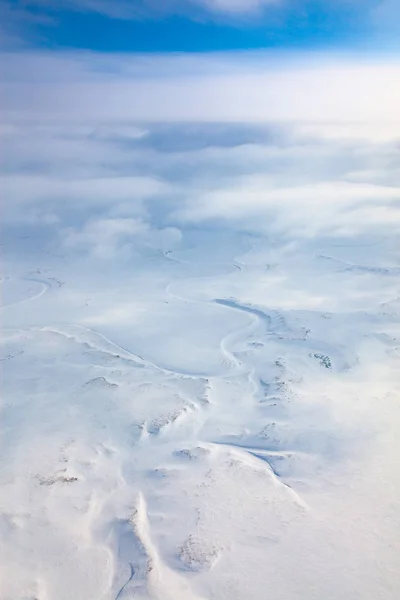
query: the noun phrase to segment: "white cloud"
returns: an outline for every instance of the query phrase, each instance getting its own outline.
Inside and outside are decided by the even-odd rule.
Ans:
[[[240,223],[244,228],[278,231],[287,235],[353,235],[399,222],[395,202],[399,199],[396,138],[400,137],[398,109],[400,102],[400,62],[334,56],[295,57],[264,53],[213,54],[202,56],[121,56],[78,53],[56,55],[27,53],[3,57],[2,72],[4,90],[2,134],[9,150],[3,164],[7,170],[0,182],[7,201],[5,217],[8,222],[48,222],[50,227],[75,215],[67,245],[78,245],[100,255],[104,246],[110,254],[125,246],[126,232],[99,234],[100,224],[120,223],[130,228],[141,223],[148,233],[134,234],[141,244],[169,245],[169,235],[165,227],[200,222]],[[99,248],[93,240],[103,237],[103,244]],[[252,122],[247,131],[241,122]]]
[[[282,2],[282,0],[169,0],[165,1],[159,0],[120,0],[116,1],[110,0],[66,0],[65,5],[70,9],[75,10],[95,12],[102,14],[115,19],[137,19],[149,14],[154,15],[159,15],[179,13],[189,11],[199,7],[212,13],[232,15],[254,14],[263,7]],[[38,6],[45,8],[58,9],[58,2],[55,0],[31,0],[30,5]]]
[[[136,246],[143,244],[147,246],[164,249],[168,249],[180,241],[180,231],[175,228],[167,228],[160,230],[153,230],[148,223],[139,218],[100,218],[98,219],[89,219],[80,230],[72,228],[61,231],[62,240],[65,248],[79,251],[86,250],[93,256],[102,259],[112,259],[119,255],[129,256]]]
[[[102,120],[111,119],[145,121],[252,121],[257,122],[280,121],[301,122],[328,127],[339,123],[356,126],[360,132],[379,131],[380,125],[386,130],[391,128],[393,137],[400,134],[400,121],[398,110],[400,103],[400,62],[395,60],[359,58],[336,55],[304,56],[282,56],[271,53],[241,53],[229,55],[137,57],[98,55],[87,53],[52,56],[40,54],[3,55],[3,118],[10,120],[17,114],[50,120]]]
[[[195,18],[200,14],[209,13],[210,16],[220,16],[228,18],[235,16],[256,16],[262,10],[276,5],[281,6],[284,11],[293,12],[298,8],[294,0],[120,0],[116,1],[110,0],[64,0],[63,7],[80,12],[84,11],[98,13],[114,19],[140,19],[147,16],[158,17],[174,14],[184,14]],[[24,7],[46,10],[55,11],[61,6],[57,0],[23,0]],[[367,6],[360,0],[353,0],[353,5],[361,5],[367,14],[372,4]],[[383,0],[384,9],[386,4],[395,6],[397,0]],[[336,0],[335,4],[339,6],[347,4],[347,0]]]
[[[189,0],[189,3],[196,3],[211,11],[233,15],[253,14],[258,12],[263,7],[281,3],[281,0]]]
[[[2,194],[6,200],[3,219],[8,222],[27,222],[36,221],[49,214],[54,215],[67,212],[84,215],[103,210],[110,210],[127,214],[140,214],[144,212],[143,202],[151,197],[170,192],[170,187],[161,181],[148,177],[131,177],[115,176],[111,178],[106,178],[92,174],[88,178],[76,179],[54,177],[50,175],[5,175],[0,178],[0,183]],[[32,149],[31,161],[35,159],[34,147]],[[56,155],[55,161],[59,160]]]
[[[67,248],[80,249],[89,249],[96,256],[100,258],[114,258],[116,252],[122,248],[127,247],[136,238],[142,236],[147,233],[148,227],[141,219],[99,219],[87,222],[81,231],[77,231],[72,228],[64,232],[64,244]]]
[[[296,185],[289,187],[274,187],[270,178],[252,176],[236,180],[231,187],[209,192],[190,199],[186,207],[178,212],[177,217],[183,220],[198,222],[222,219],[232,223],[235,228],[239,222],[241,227],[246,226],[258,231],[269,231],[292,236],[311,237],[319,235],[359,235],[368,229],[383,226],[400,226],[400,193],[399,188],[334,181],[326,181],[318,184]]]

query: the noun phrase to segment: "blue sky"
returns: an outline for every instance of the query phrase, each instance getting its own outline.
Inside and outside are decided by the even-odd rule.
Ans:
[[[382,47],[392,48],[396,43],[398,30],[397,23],[400,10],[400,0],[171,0],[164,2],[157,0],[66,0],[61,3],[56,0],[2,0],[1,5],[1,43],[5,48],[26,46],[44,49],[86,49],[108,52],[157,52],[235,50],[265,48],[291,49],[298,48],[306,49],[337,48],[352,49],[377,47],[377,42]]]

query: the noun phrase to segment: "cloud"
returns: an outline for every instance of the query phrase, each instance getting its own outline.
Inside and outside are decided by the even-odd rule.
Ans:
[[[167,250],[179,243],[181,236],[179,229],[170,227],[160,230],[152,229],[148,223],[139,218],[101,218],[97,219],[89,219],[80,230],[72,228],[61,231],[62,240],[65,248],[81,252],[86,250],[94,257],[102,259],[112,259],[118,256],[129,256],[138,245]]]
[[[198,4],[208,10],[218,13],[224,13],[231,15],[256,14],[261,8],[281,3],[281,0],[189,0],[189,2]]]
[[[205,10],[218,13],[235,14],[253,14],[264,7],[283,2],[280,0],[170,0],[166,3],[159,0],[119,0],[116,3],[111,0],[67,0],[65,3],[71,10],[96,12],[114,18],[126,19],[129,18],[140,18],[144,15],[149,13],[155,15],[177,13],[184,11],[188,8],[199,6]],[[54,0],[30,0],[26,5],[33,7],[41,7],[55,10],[58,8],[58,3]]]
[[[26,52],[2,56],[3,104],[1,134],[8,150],[2,162],[1,188],[7,200],[2,219],[12,226],[46,224],[69,251],[89,253],[93,257],[128,255],[140,248],[165,248],[180,240],[175,228],[184,232],[203,225],[283,235],[287,238],[322,236],[354,236],[399,226],[399,188],[398,161],[400,126],[397,108],[400,102],[400,64],[393,60],[358,59],[336,55],[294,56],[266,53],[159,56],[96,55],[91,53],[65,53],[55,54]]]
[[[289,14],[297,12],[299,4],[294,0],[169,0],[165,3],[161,0],[120,0],[116,1],[110,0],[64,0],[62,10],[68,9],[73,11],[98,13],[114,19],[141,19],[145,17],[160,17],[175,14],[182,14],[195,17],[202,13],[227,17],[238,16],[242,18],[247,15],[254,16],[263,11],[277,6]],[[56,0],[17,0],[15,9],[27,12],[31,10],[33,17],[39,15],[41,10],[55,15],[60,8],[60,3]],[[376,6],[376,2],[354,0],[353,4],[356,9],[360,5],[366,13]],[[339,10],[348,8],[347,0],[337,0],[336,6]],[[397,0],[383,0],[381,4],[394,5]],[[308,1],[303,4],[302,15],[307,14]],[[319,4],[323,13],[326,2],[322,0]]]
[[[70,215],[80,215],[95,214],[104,210],[132,215],[141,214],[145,211],[143,203],[147,199],[159,195],[168,194],[170,190],[166,184],[158,180],[144,177],[124,177],[120,175],[109,178],[105,178],[92,173],[89,177],[77,179],[55,177],[49,174],[24,175],[23,171],[18,175],[4,175],[0,177],[0,183],[2,194],[6,200],[2,217],[4,222],[11,223],[50,222],[66,218]],[[32,148],[32,160],[34,160],[34,148]],[[57,155],[54,160],[58,160]]]
[[[117,250],[121,251],[126,250],[136,237],[140,237],[147,233],[148,229],[147,225],[141,219],[100,219],[88,221],[81,231],[70,229],[65,231],[63,241],[65,248],[81,249],[88,249],[96,256],[100,258],[114,258]]]
[[[357,59],[339,55],[293,56],[264,53],[228,55],[154,57],[144,56],[133,57],[77,53],[56,55],[34,54],[2,55],[2,102],[4,119],[10,121],[15,114],[50,120],[86,120],[87,124],[96,120],[165,121],[251,121],[256,122],[287,121],[326,125],[331,123],[354,124],[367,130],[390,123],[393,135],[400,134],[398,107],[400,103],[400,62],[395,60]]]
[[[282,0],[170,0],[166,3],[159,0],[65,0],[61,9],[79,12],[97,13],[111,18],[124,20],[133,19],[141,19],[150,17],[157,18],[174,14],[180,14],[196,16],[200,12],[221,15],[234,16],[255,15],[265,7],[278,4],[282,4]],[[33,20],[38,17],[49,19],[57,14],[60,9],[60,3],[55,0],[17,0],[16,5],[4,3],[10,18],[15,20],[19,17],[24,19],[31,16]]]
[[[269,177],[252,176],[237,180],[229,187],[206,193],[190,199],[186,207],[177,212],[176,217],[184,221],[204,222],[222,219],[232,223],[232,227],[247,227],[256,231],[269,232],[294,237],[306,237],[334,235],[348,236],[362,234],[366,231],[382,226],[399,228],[400,224],[400,190],[396,187],[378,186],[338,181],[326,181],[317,184],[297,185],[289,187],[275,187]]]
[[[86,142],[86,129],[76,125],[74,129],[57,121],[52,134],[50,125],[25,127],[25,133],[8,131],[8,146],[13,138],[13,155],[6,165],[15,172],[2,175],[0,184],[7,200],[2,218],[8,223],[45,223],[56,228],[73,220],[74,240],[80,240],[80,250],[91,247],[94,220],[129,218],[140,219],[153,233],[171,226],[186,228],[217,223],[225,228],[239,227],[252,231],[264,232],[271,231],[289,236],[336,235],[355,235],[382,226],[398,226],[396,203],[399,199],[398,142],[332,137],[303,125],[226,124],[147,124],[146,135],[131,136],[132,124],[126,124],[127,136],[123,137],[123,124],[116,123],[117,137],[112,122],[97,123],[92,129],[102,133]],[[35,137],[38,132],[48,131],[44,152],[41,148],[43,133],[35,144]],[[136,243],[148,244],[148,237],[136,236]],[[87,234],[91,239],[89,246],[82,243],[82,236]],[[27,165],[35,168],[34,173],[26,173]]]

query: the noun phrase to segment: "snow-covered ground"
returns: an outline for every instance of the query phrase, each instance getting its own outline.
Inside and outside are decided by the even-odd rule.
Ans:
[[[212,126],[153,127],[122,145],[110,133],[108,159],[100,159],[105,137],[70,130],[70,137],[44,129],[32,153],[25,123],[23,132],[8,141],[22,160],[36,161],[34,174],[2,176],[6,199],[1,291],[1,365],[2,389],[0,455],[0,600],[394,600],[400,597],[400,442],[400,279],[398,146],[386,142],[330,141],[317,135],[271,141],[263,128],[224,125],[217,136]],[[79,140],[86,146],[85,164],[74,154]]]

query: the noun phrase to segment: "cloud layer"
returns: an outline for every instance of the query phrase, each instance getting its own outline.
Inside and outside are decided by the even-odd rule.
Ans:
[[[231,227],[290,238],[319,236],[355,236],[399,227],[398,156],[400,88],[400,65],[394,61],[357,60],[338,56],[291,57],[274,54],[143,56],[132,57],[81,53],[53,54],[24,53],[2,57],[2,136],[8,150],[2,161],[1,187],[6,198],[4,218],[12,227],[44,226],[63,247],[101,258],[109,254],[134,252],[138,246],[166,249],[178,243],[181,232],[201,224]]]
[[[99,55],[92,53],[49,54],[43,53],[2,55],[2,106],[5,119],[14,115],[53,119],[115,119],[137,121],[267,121],[285,120],[324,124],[334,123],[362,125],[371,129],[378,124],[386,128],[389,123],[393,135],[400,131],[398,108],[400,104],[400,63],[394,59],[389,60],[348,57],[339,55],[290,56],[271,53],[254,53],[160,56]]]

